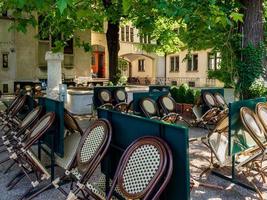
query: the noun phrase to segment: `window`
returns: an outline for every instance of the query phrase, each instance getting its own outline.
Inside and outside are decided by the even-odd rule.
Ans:
[[[130,28],[130,41],[133,42],[134,42],[134,28]]]
[[[179,70],[179,56],[174,56],[170,57],[170,72],[178,72]]]
[[[197,71],[198,69],[198,54],[193,54],[191,57],[190,55],[187,61],[187,71]]]
[[[73,39],[72,38],[65,43],[67,43],[65,47],[64,48],[64,54],[73,54]]]
[[[126,41],[129,42],[129,26],[126,26]]]
[[[125,41],[125,27],[121,27],[121,41]]]
[[[144,66],[145,60],[143,59],[139,59],[138,62],[138,71],[140,72],[144,72],[145,71]]]
[[[214,52],[216,53],[208,53],[208,69],[211,70],[215,70],[220,69],[221,60],[221,56],[219,52]]]
[[[3,63],[2,66],[4,68],[8,68],[8,53],[3,53],[2,56]]]

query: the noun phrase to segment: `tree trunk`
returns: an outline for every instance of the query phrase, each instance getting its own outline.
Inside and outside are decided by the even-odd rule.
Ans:
[[[263,41],[264,32],[263,29],[263,0],[241,0],[242,5],[244,6],[243,11],[244,15],[243,32],[243,47],[247,47],[249,43],[251,43],[256,47],[258,47],[259,43]]]
[[[119,78],[118,76],[117,76],[119,72],[118,69],[118,53],[120,48],[119,39],[119,22],[115,23],[110,21],[108,21],[108,27],[106,35],[108,49],[109,57],[109,80],[116,84]]]

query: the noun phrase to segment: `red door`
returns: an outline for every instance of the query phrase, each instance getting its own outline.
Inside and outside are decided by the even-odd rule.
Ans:
[[[98,78],[105,78],[105,54],[104,52],[94,51],[93,50],[92,59],[92,67],[93,73],[97,75]]]

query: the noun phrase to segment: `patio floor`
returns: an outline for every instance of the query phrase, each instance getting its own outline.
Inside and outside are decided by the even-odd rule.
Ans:
[[[201,186],[192,190],[191,195],[191,200],[208,200],[206,199],[215,200],[238,200],[243,199],[247,200],[258,199],[257,195],[255,193],[216,176],[210,173],[204,174],[201,180],[199,177],[200,173],[210,165],[208,160],[210,155],[208,148],[199,141],[194,141],[196,142],[190,143],[190,147],[189,151],[191,176],[195,179],[203,183],[208,184],[216,185],[225,188],[224,190],[214,189],[209,188]],[[25,178],[20,181],[11,191],[7,191],[5,186],[13,176],[17,173],[19,169],[15,167],[7,174],[2,174],[8,165],[8,162],[0,166],[0,200],[14,200],[19,198],[30,186],[30,182]],[[56,190],[52,189],[37,197],[36,200],[58,200],[65,199],[63,195]],[[206,130],[195,128],[190,130],[190,138],[194,137],[198,137],[206,134]],[[90,123],[88,117],[76,117],[82,129],[86,129]],[[230,102],[233,98],[230,92],[226,92],[226,97]],[[57,168],[56,172],[56,176],[58,176],[64,172],[61,169]],[[99,168],[92,179],[96,179],[100,174],[100,170]],[[6,154],[1,153],[0,156],[0,160],[6,157]],[[264,193],[266,200],[267,198],[267,189]],[[224,170],[229,172],[230,168],[224,168]],[[262,186],[260,182],[258,184]],[[67,187],[68,185],[64,186]]]

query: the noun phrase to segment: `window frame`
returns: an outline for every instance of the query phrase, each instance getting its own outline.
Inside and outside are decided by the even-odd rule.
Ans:
[[[221,61],[221,56],[219,52],[208,52],[208,70],[214,70],[212,71],[220,69],[221,65],[220,67]],[[212,64],[211,60],[213,60],[213,66],[210,65]]]
[[[125,27],[123,27],[125,26],[121,27],[121,41],[123,41],[124,43],[125,39]]]
[[[145,59],[138,59],[138,72],[145,72]]]
[[[171,56],[170,59],[170,71],[171,73],[175,73],[179,72],[180,64],[180,58],[177,54],[176,56]]]
[[[198,54],[196,53],[191,55],[190,55],[187,60],[187,72],[197,72],[198,70]]]

